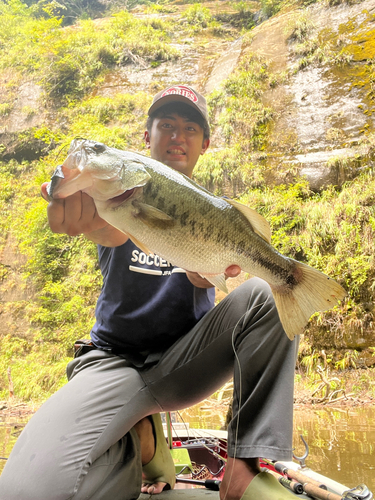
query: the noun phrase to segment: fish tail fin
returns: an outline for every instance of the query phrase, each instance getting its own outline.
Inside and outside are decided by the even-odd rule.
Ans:
[[[328,310],[338,304],[338,301],[343,299],[347,294],[345,290],[335,281],[323,273],[305,264],[295,261],[299,276],[298,283],[292,287],[289,287],[282,290],[277,287],[271,287],[281,322],[284,329],[288,337],[293,340],[294,336],[302,333],[305,326],[310,318],[315,312]]]

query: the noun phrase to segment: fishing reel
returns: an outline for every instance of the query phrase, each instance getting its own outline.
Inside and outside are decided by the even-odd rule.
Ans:
[[[373,495],[372,493],[365,484],[361,484],[356,487],[347,491],[345,491],[342,495],[342,500],[371,500],[373,499]]]

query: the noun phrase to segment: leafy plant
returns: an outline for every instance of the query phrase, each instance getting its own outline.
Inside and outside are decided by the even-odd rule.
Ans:
[[[296,42],[301,43],[308,38],[310,34],[315,30],[315,26],[310,17],[305,13],[304,13],[297,16],[290,21],[287,28],[289,33],[288,40],[292,42]]]
[[[195,3],[195,4],[187,8],[184,14],[188,24],[194,26],[195,29],[199,30],[207,27],[212,20],[212,16],[209,10],[200,3]]]
[[[0,116],[4,117],[10,114],[12,110],[12,105],[9,103],[0,103]]]
[[[346,351],[344,355],[340,360],[335,363],[335,368],[339,370],[346,370],[344,369],[352,368],[356,369],[357,367],[356,362],[359,356],[359,355],[358,351],[354,350],[352,351]]]
[[[266,17],[270,17],[275,14],[280,10],[282,2],[282,0],[261,0],[262,11],[263,13]]]

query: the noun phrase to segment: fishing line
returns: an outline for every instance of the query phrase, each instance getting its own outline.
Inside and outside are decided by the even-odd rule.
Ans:
[[[185,431],[187,435],[188,441],[190,438],[190,430],[185,421],[180,411],[178,411],[176,412],[180,419],[183,423],[185,428]],[[178,434],[174,428],[174,432],[175,430],[177,437],[178,435]],[[173,426],[173,421],[172,423],[172,428]]]
[[[55,161],[57,161],[57,160],[64,150],[65,150],[69,148],[71,143],[63,145],[56,151],[56,152],[54,156]],[[72,139],[76,140],[80,140],[85,141],[88,139],[84,138],[80,137],[81,136],[77,136]]]
[[[237,445],[239,429],[239,424],[240,414],[242,403],[242,374],[241,363],[238,355],[236,351],[235,340],[235,332],[240,323],[243,319],[250,311],[256,307],[261,307],[266,303],[264,302],[260,304],[249,309],[239,318],[232,331],[231,340],[232,347],[235,358],[238,368],[238,391],[236,390],[236,386],[234,386],[234,392],[239,392],[238,397],[238,409],[236,418],[237,418],[235,430],[234,435],[234,446],[233,461],[237,460],[236,459]],[[232,468],[227,485],[227,488],[224,495],[224,500],[226,499],[230,484],[232,479],[233,473],[233,466]]]
[[[61,154],[65,150],[70,147],[70,144],[66,144],[62,146],[61,147],[61,148],[57,150],[55,155],[54,156],[55,161],[57,161],[57,160]]]
[[[242,402],[242,384],[241,369],[241,365],[236,349],[234,340],[235,332],[239,324],[248,312],[247,310],[238,320],[234,327],[232,331],[231,338],[231,343],[235,358],[235,362],[237,363],[238,367],[239,374],[238,379],[239,377],[238,386],[239,390],[238,401],[238,406],[237,419],[236,426],[234,434],[234,447],[233,462],[236,459],[237,443],[239,428],[239,415]],[[227,484],[227,488],[224,495],[224,500],[226,499],[233,474],[233,466]],[[234,391],[236,391],[236,386],[234,386]]]

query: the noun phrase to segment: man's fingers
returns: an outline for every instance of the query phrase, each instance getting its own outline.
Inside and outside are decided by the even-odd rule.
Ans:
[[[58,233],[64,233],[64,227],[63,229],[65,217],[65,202],[62,198],[61,200],[53,200],[49,202],[47,209],[47,214],[50,227],[53,232]]]
[[[87,233],[101,229],[108,225],[108,223],[102,219],[99,215],[97,211],[96,206],[92,198],[86,194],[82,192],[82,213],[80,222],[81,222],[82,233]]]
[[[50,201],[49,197],[47,193],[47,187],[48,183],[46,182],[41,185],[41,195],[46,201]]]
[[[66,234],[74,236],[83,232],[79,230],[82,224],[82,220],[85,216],[83,208],[82,193],[79,191],[66,198],[65,197],[64,214],[64,223],[63,223]],[[93,216],[93,209],[89,205],[84,208],[90,212],[88,217]]]
[[[95,204],[92,198],[86,194],[79,191],[63,199],[56,199],[50,200],[47,210],[48,218],[52,232],[66,234],[70,236],[76,236],[80,234],[87,234],[102,229],[109,224],[98,215]],[[42,196],[45,197],[45,186],[41,185]]]

